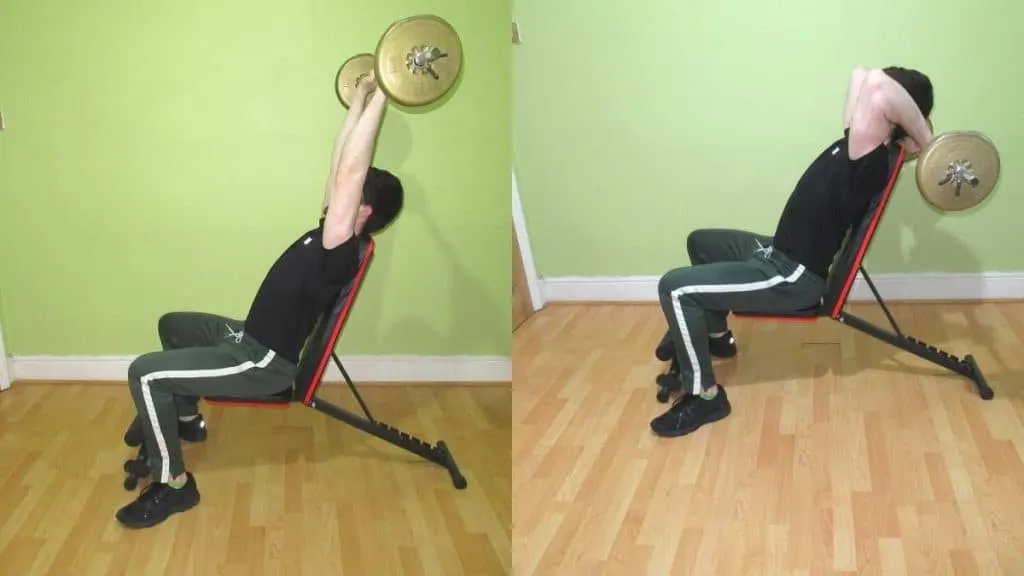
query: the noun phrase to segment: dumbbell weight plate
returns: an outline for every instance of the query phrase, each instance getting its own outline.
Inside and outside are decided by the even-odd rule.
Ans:
[[[982,134],[975,131],[953,131],[937,135],[921,153],[917,161],[916,182],[922,197],[930,204],[942,211],[957,211],[966,210],[980,204],[992,193],[1000,175],[1000,156],[994,143]]]
[[[393,23],[381,37],[376,50],[376,76],[379,84],[392,100],[404,106],[423,106],[438,100],[448,92],[456,82],[462,66],[463,51],[460,39],[454,28],[446,20],[434,15],[422,15],[403,19]]]
[[[350,107],[355,94],[356,83],[373,72],[375,65],[375,55],[367,53],[362,53],[351,57],[343,63],[336,76],[336,91],[339,98],[346,108]]]

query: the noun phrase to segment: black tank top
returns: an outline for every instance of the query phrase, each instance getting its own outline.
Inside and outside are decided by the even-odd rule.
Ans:
[[[774,247],[822,278],[827,278],[828,270],[850,227],[860,222],[873,198],[883,192],[888,180],[890,170],[888,148],[882,144],[858,160],[851,160],[848,151],[849,128],[842,138],[829,145],[812,163],[798,182],[783,211],[773,239]]]
[[[342,288],[356,276],[360,262],[360,238],[355,236],[343,244],[329,251],[323,247],[322,238],[324,219],[320,219],[319,226],[303,234],[284,251],[269,270],[255,297],[245,321],[245,331],[256,340],[290,362],[297,364],[301,350],[324,310],[333,303]]]

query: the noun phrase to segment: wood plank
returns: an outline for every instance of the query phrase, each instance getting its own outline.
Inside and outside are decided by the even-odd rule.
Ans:
[[[550,305],[514,334],[513,571],[517,576],[577,574],[693,575],[958,574],[1024,574],[1024,395],[1020,391],[1024,376],[1024,303],[894,304],[891,309],[905,332],[957,355],[974,354],[996,392],[994,401],[982,401],[969,381],[829,320],[807,325],[733,319],[740,356],[716,363],[716,373],[734,408],[729,417],[682,438],[664,439],[652,435],[647,423],[669,407],[656,401],[655,376],[665,368],[653,355],[666,326],[658,305]],[[857,304],[850,311],[882,326],[887,321],[877,306]]]
[[[149,530],[123,530],[113,514],[138,494],[122,490],[122,462],[135,454],[120,439],[134,412],[126,385],[32,383],[18,384],[0,396],[0,573],[15,575],[191,574],[200,575],[358,575],[509,574],[511,569],[511,389],[507,386],[367,386],[360,390],[377,419],[429,441],[446,440],[470,484],[464,492],[454,489],[447,471],[300,405],[282,411],[201,406],[211,430],[206,443],[184,445],[185,462],[196,477],[202,499],[199,506]],[[358,411],[345,386],[322,386],[324,398]]]

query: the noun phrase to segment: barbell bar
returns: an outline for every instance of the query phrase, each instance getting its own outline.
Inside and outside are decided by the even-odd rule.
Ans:
[[[454,85],[461,70],[463,53],[461,41],[453,26],[441,17],[434,15],[418,15],[398,20],[391,24],[381,36],[374,53],[359,53],[347,59],[338,70],[335,80],[336,93],[344,106],[350,107],[357,85],[373,73],[378,84],[391,100],[405,106],[415,107],[428,105],[444,96]]]

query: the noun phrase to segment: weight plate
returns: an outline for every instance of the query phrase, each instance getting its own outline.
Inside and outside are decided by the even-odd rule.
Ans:
[[[955,131],[940,134],[922,151],[917,161],[916,172],[916,183],[924,200],[942,211],[963,211],[980,204],[994,189],[1000,173],[1000,157],[994,143],[982,134],[972,131]]]
[[[374,54],[362,53],[351,57],[342,64],[336,76],[336,91],[339,98],[346,107],[350,107],[355,94],[356,84],[374,71],[375,59]]]
[[[376,76],[379,84],[393,101],[406,106],[423,106],[438,100],[452,88],[461,70],[463,55],[461,41],[455,29],[444,19],[433,15],[421,15],[400,20],[392,24],[382,36],[376,50]]]

